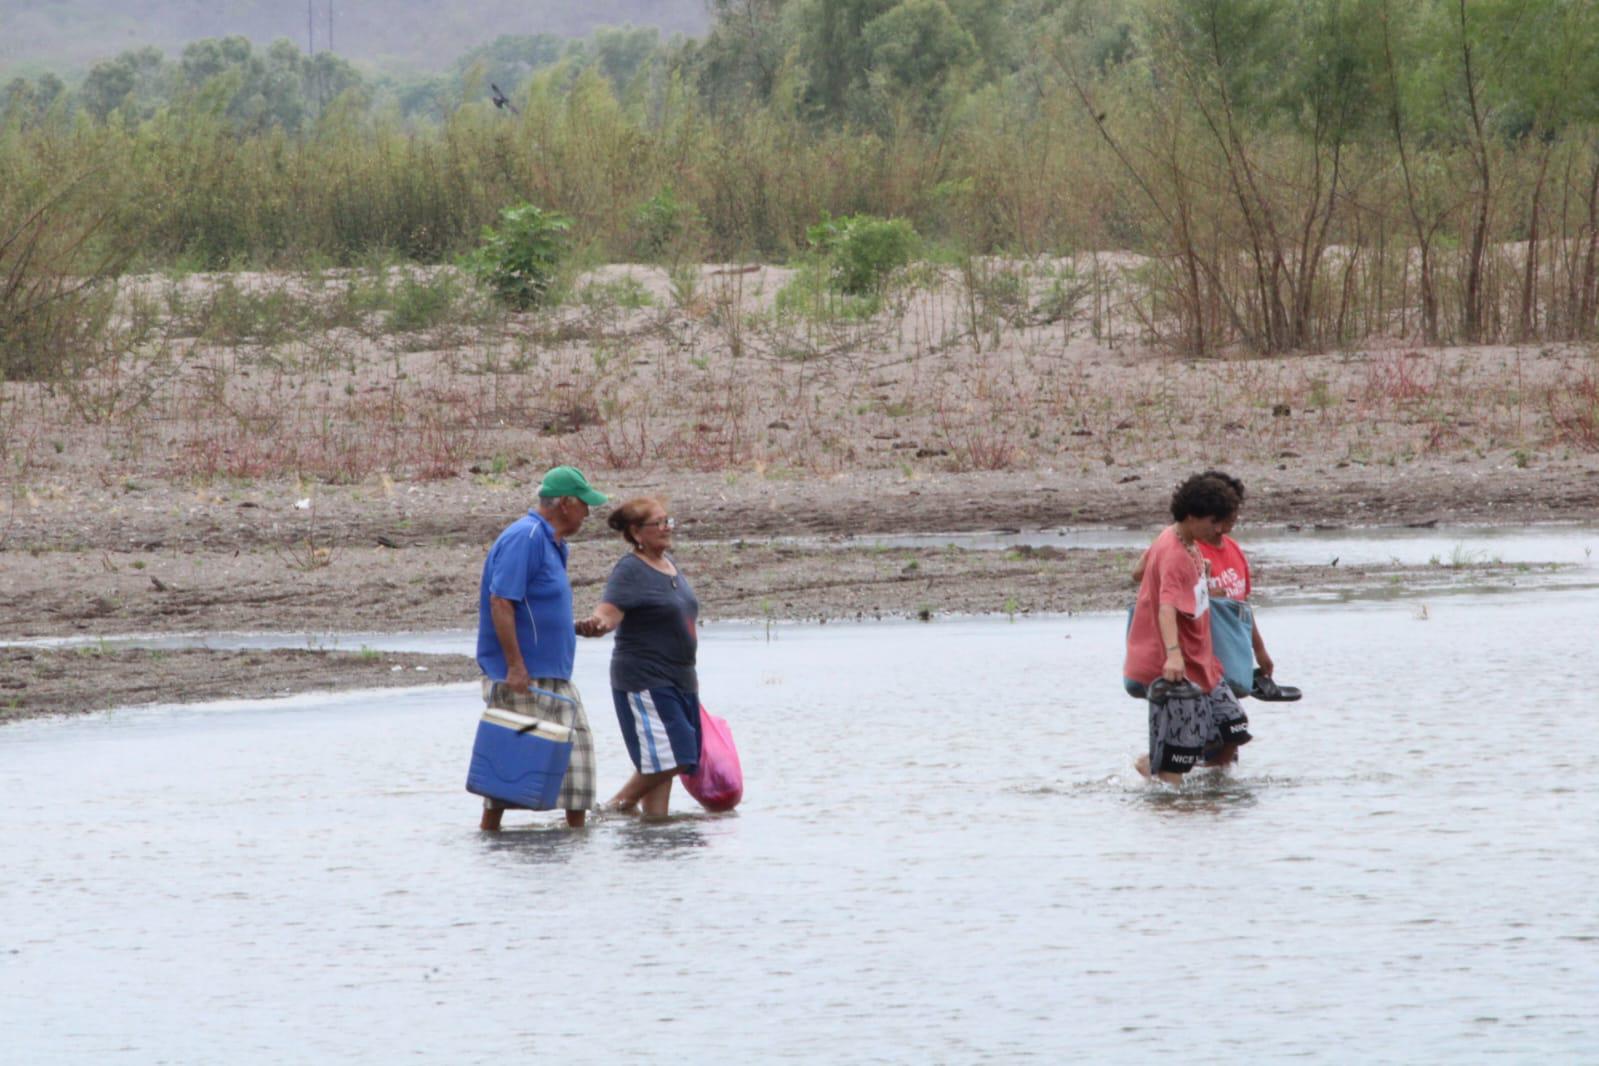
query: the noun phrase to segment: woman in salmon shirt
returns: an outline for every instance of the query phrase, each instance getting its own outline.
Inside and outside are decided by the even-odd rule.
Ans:
[[[1198,548],[1199,541],[1218,541],[1221,526],[1236,516],[1239,500],[1230,484],[1212,475],[1201,474],[1184,481],[1170,500],[1173,523],[1162,531],[1145,554],[1139,592],[1127,638],[1123,676],[1149,693],[1149,753],[1136,762],[1140,772],[1174,785],[1202,761],[1225,764],[1234,760],[1237,748],[1250,740],[1247,717],[1227,684],[1212,647],[1209,612],[1209,565]]]
[[[1226,599],[1242,604],[1247,603],[1252,592],[1252,577],[1247,556],[1230,534],[1236,522],[1237,513],[1217,524],[1215,539],[1196,538],[1195,546],[1209,565],[1208,592],[1211,600]],[[1236,695],[1251,695],[1263,701],[1294,701],[1302,698],[1300,688],[1278,685],[1274,679],[1274,662],[1266,648],[1257,618],[1251,610],[1246,616],[1254,668],[1252,679],[1231,681]],[[1214,478],[1228,485],[1235,493],[1241,506],[1245,497],[1245,487],[1240,479],[1219,470],[1207,470],[1200,476]],[[1142,581],[1145,563],[1142,557],[1131,574],[1135,584]],[[1250,663],[1242,663],[1243,678],[1248,678]]]

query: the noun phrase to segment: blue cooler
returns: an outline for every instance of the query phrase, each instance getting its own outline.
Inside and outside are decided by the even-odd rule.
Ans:
[[[543,810],[554,809],[569,764],[572,748],[571,730],[564,726],[497,708],[490,708],[484,712],[478,726],[466,786],[467,791],[522,808]]]

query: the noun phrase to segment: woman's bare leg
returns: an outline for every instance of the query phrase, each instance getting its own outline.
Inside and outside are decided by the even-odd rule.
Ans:
[[[660,775],[649,775],[654,781],[643,799],[643,814],[650,818],[665,818],[668,813],[672,784],[673,772]]]
[[[606,805],[606,809],[621,812],[632,812],[649,788],[649,784],[645,776],[635,772],[612,799]]]

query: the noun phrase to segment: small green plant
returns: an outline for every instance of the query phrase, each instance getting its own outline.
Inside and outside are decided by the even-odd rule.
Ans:
[[[1306,406],[1319,410],[1328,408],[1332,403],[1328,379],[1324,376],[1319,376],[1309,379],[1309,391],[1306,398]]]
[[[304,329],[306,316],[303,304],[295,299],[281,286],[258,291],[248,287],[241,287],[230,274],[214,288],[205,302],[196,309],[196,319],[189,327],[193,334],[221,344],[255,343],[269,348],[282,343]]]
[[[445,323],[453,317],[460,296],[459,285],[451,274],[441,271],[428,278],[420,280],[408,273],[393,289],[391,295],[392,305],[387,320],[388,329],[397,332],[414,332],[430,329]]]
[[[813,247],[826,261],[830,286],[853,296],[881,292],[891,274],[909,263],[919,241],[918,235],[909,222],[901,219],[883,219],[868,215],[856,215],[833,218],[824,213],[822,220],[807,230],[807,237]]]
[[[635,208],[633,221],[638,232],[642,255],[650,262],[677,262],[681,258],[685,235],[696,218],[692,206],[686,206],[678,200],[673,189],[667,186]]]
[[[553,296],[559,268],[568,250],[569,218],[525,202],[501,210],[499,227],[484,227],[482,245],[466,257],[463,264],[468,271],[489,287],[498,299],[517,311],[545,305]]]
[[[638,279],[629,274],[609,281],[592,283],[584,287],[579,295],[579,300],[584,306],[594,309],[618,308],[626,310],[636,310],[653,305],[654,301],[649,292]]]
[[[1027,282],[1023,274],[1014,269],[996,269],[988,271],[982,280],[978,294],[988,314],[1008,322],[1015,322],[1021,319],[1021,312],[1026,309],[1027,295]]]
[[[814,259],[804,263],[791,279],[777,292],[774,305],[779,315],[789,315],[821,322],[865,322],[874,317],[881,308],[881,300],[876,292],[853,293],[842,291],[832,283],[831,267],[826,259]],[[813,353],[804,347],[783,354],[788,358],[807,359]]]
[[[696,299],[701,278],[701,267],[697,264],[683,264],[671,268],[669,275],[673,304],[680,307],[689,305]]]
[[[1034,306],[1033,313],[1041,323],[1070,322],[1078,313],[1085,298],[1090,294],[1092,287],[1088,282],[1080,280],[1072,267],[1066,266],[1052,278],[1051,283]]]

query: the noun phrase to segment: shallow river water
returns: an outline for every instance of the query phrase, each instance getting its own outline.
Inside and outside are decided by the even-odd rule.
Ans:
[[[730,720],[742,751],[748,794],[734,815],[703,816],[679,790],[665,825],[612,817],[571,833],[546,814],[512,813],[498,838],[476,831],[477,801],[461,790],[479,703],[475,686],[137,710],[12,725],[0,732],[0,986],[4,1062],[1148,1062],[1161,1053],[1199,1062],[1593,1061],[1599,1057],[1599,908],[1595,902],[1599,769],[1591,663],[1599,593],[1567,591],[1261,610],[1280,679],[1306,688],[1301,704],[1249,705],[1255,734],[1237,774],[1168,790],[1143,784],[1129,767],[1144,742],[1144,706],[1119,692],[1121,616],[709,629],[700,648],[706,703]],[[597,736],[602,795],[620,784],[627,764],[606,693],[607,642],[581,646],[578,677]]]

